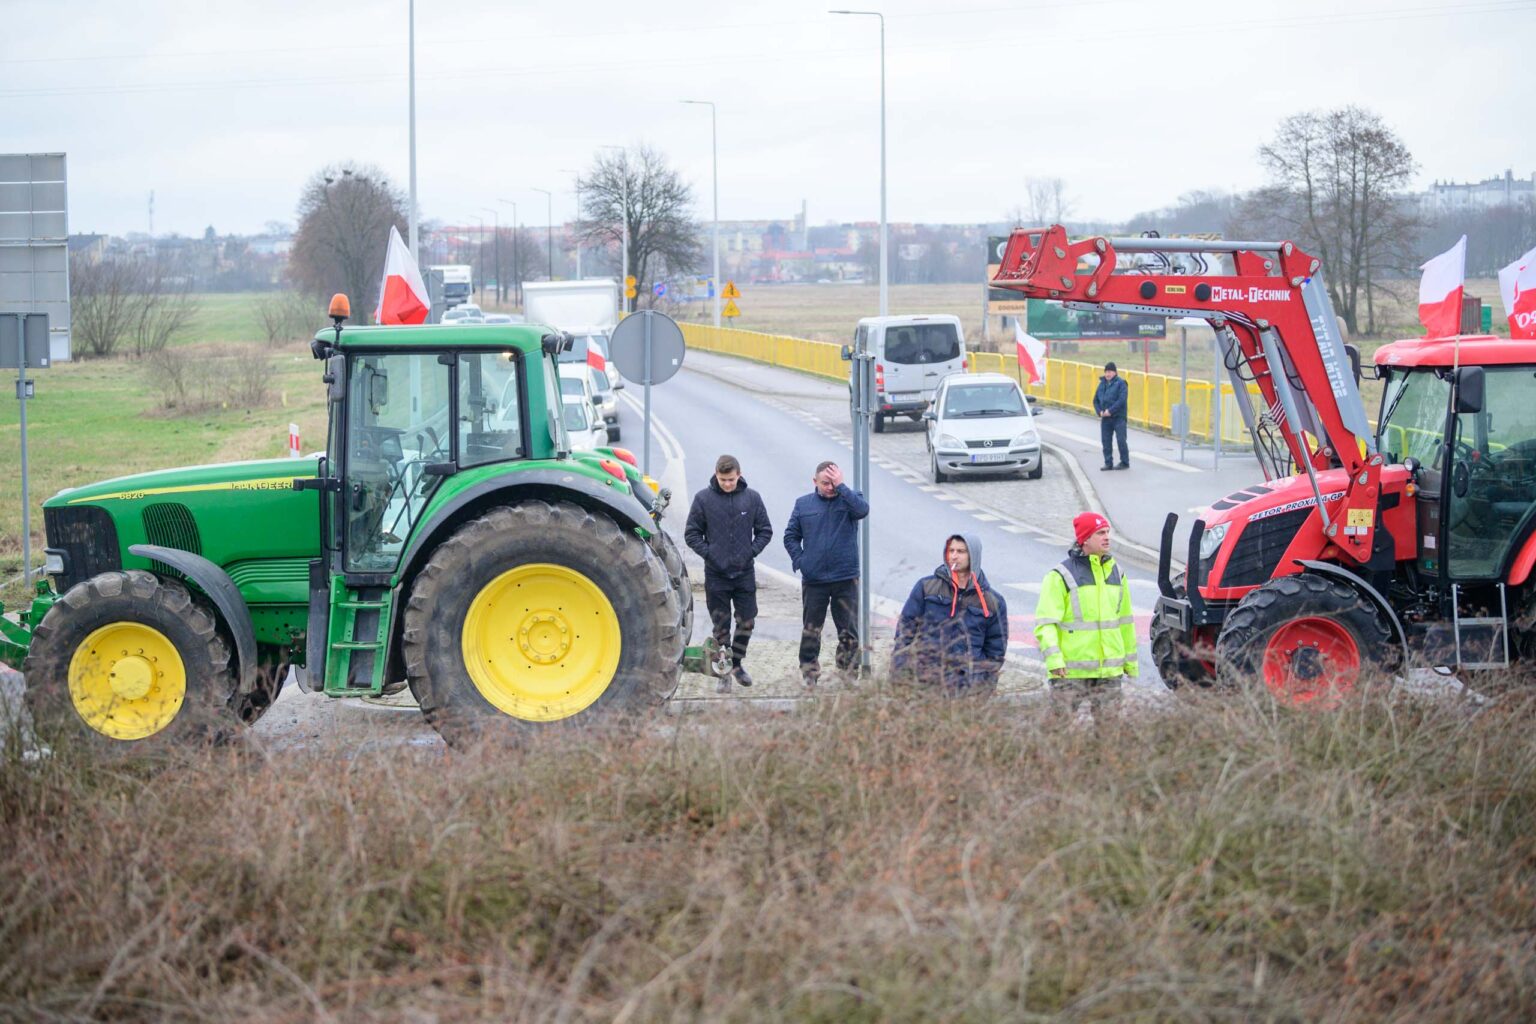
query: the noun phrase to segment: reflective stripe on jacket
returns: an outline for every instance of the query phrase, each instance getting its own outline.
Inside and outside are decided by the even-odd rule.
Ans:
[[[1034,631],[1049,673],[1064,668],[1069,678],[1109,678],[1119,675],[1138,675],[1137,645],[1128,580],[1111,558],[1085,555],[1076,547],[1065,561],[1045,574],[1036,608]]]

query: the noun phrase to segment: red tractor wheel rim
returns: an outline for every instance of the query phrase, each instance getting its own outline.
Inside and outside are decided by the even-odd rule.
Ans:
[[[1295,705],[1310,704],[1318,701],[1333,702],[1350,692],[1358,680],[1362,659],[1358,645],[1353,635],[1340,623],[1324,618],[1308,617],[1284,623],[1272,633],[1265,647],[1262,670],[1265,685],[1276,698]]]

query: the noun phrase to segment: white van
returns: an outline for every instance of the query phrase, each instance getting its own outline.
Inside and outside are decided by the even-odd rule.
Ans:
[[[938,384],[947,374],[963,372],[967,369],[967,358],[960,320],[956,316],[936,314],[861,318],[856,329],[853,350],[857,351],[860,341],[867,338],[868,350],[875,356],[877,399],[874,430],[882,433],[887,418],[904,415],[916,422],[931,404]]]

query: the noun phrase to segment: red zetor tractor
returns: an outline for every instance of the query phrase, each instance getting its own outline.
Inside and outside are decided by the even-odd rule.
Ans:
[[[1164,526],[1152,637],[1154,657],[1167,685],[1261,682],[1280,699],[1294,703],[1338,699],[1367,674],[1422,664],[1469,678],[1536,655],[1536,344],[1478,336],[1398,341],[1376,351],[1374,375],[1385,383],[1377,427],[1371,429],[1359,391],[1359,353],[1343,343],[1318,261],[1289,242],[1219,242],[1149,238],[1069,240],[1062,226],[1013,231],[993,285],[1080,309],[1201,318],[1212,326],[1266,480],[1214,501],[1192,524],[1183,575],[1169,576],[1177,516],[1170,513]],[[1213,273],[1169,274],[1172,253],[1190,254]],[[1262,395],[1262,408],[1250,403],[1250,382]]]

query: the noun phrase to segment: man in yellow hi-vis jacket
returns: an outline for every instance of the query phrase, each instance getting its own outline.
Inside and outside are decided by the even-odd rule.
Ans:
[[[1104,516],[1086,511],[1073,519],[1075,541],[1066,560],[1046,573],[1036,608],[1034,631],[1046,663],[1052,695],[1066,702],[1066,710],[1074,710],[1085,696],[1096,714],[1110,701],[1119,700],[1122,677],[1138,675],[1138,656],[1128,580],[1109,554],[1110,524]]]

